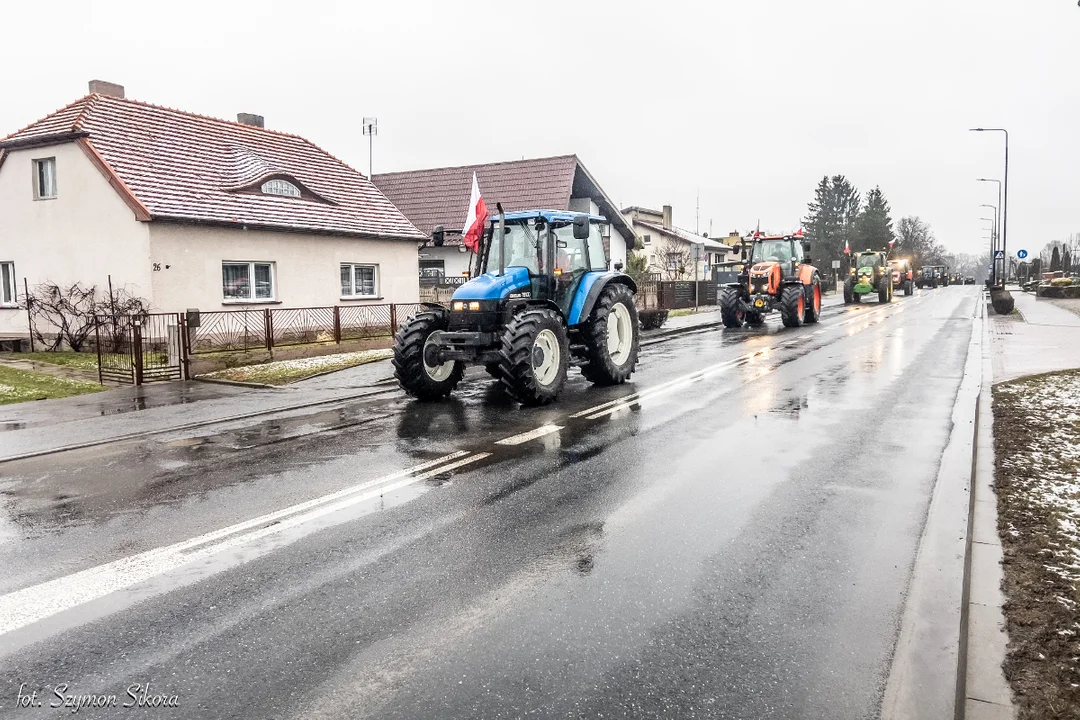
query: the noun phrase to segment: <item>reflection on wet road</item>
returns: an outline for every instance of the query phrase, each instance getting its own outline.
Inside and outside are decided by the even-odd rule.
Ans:
[[[114,692],[143,677],[182,697],[181,710],[156,709],[154,717],[338,717],[489,717],[614,715],[632,717],[873,717],[881,699],[907,583],[966,355],[977,294],[952,287],[881,305],[832,308],[815,327],[694,333],[646,348],[632,384],[595,389],[576,376],[555,406],[527,410],[508,402],[482,371],[472,372],[452,399],[434,405],[411,402],[395,391],[283,417],[251,418],[0,465],[0,628],[7,648],[0,657],[0,692],[15,696],[21,683],[67,682],[82,692]]]

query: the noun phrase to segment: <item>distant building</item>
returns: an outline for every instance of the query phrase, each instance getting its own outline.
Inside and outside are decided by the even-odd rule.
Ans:
[[[698,254],[696,277],[701,280],[710,278],[714,267],[740,259],[740,250],[735,244],[739,241],[737,234],[723,242],[676,227],[672,222],[672,207],[666,204],[661,211],[635,206],[625,208],[621,211],[630,220],[636,234],[642,239],[649,272],[660,274],[665,279],[695,279],[694,255]],[[694,244],[700,245],[700,253],[695,253]]]
[[[633,230],[594,178],[575,155],[477,165],[377,174],[372,178],[375,184],[428,239],[419,250],[419,272],[431,282],[459,282],[469,271],[473,255],[462,245],[461,232],[465,222],[474,171],[487,208],[493,216],[498,202],[507,211],[541,209],[587,212],[607,218],[604,240],[612,268],[625,266],[627,249],[634,247]],[[431,240],[432,230],[441,224],[446,230],[443,247],[436,247]]]
[[[301,137],[265,129],[261,116],[240,114],[236,123],[125,99],[122,86],[93,81],[88,95],[0,141],[0,319],[0,335],[28,334],[26,313],[16,309],[24,287],[46,282],[125,287],[159,311],[214,310],[269,304],[297,307],[417,301],[419,295],[416,248],[425,238],[366,177]]]

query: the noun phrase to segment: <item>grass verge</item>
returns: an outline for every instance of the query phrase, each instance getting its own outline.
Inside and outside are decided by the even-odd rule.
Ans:
[[[36,400],[65,397],[101,391],[105,389],[98,384],[63,378],[8,367],[0,366],[0,405]]]
[[[1010,641],[1004,671],[1016,694],[1021,720],[1048,720],[1080,717],[1080,484],[1080,370],[1027,377],[994,386],[994,437],[996,464],[995,486],[999,509],[999,530],[1003,546],[1006,602],[1004,608]]]
[[[61,351],[52,352],[0,353],[0,358],[7,360],[20,360],[46,363],[97,372],[98,368],[97,353]]]
[[[284,385],[320,374],[344,369],[388,358],[392,355],[392,351],[380,349],[347,353],[343,353],[230,368],[201,375],[203,378],[274,385]]]

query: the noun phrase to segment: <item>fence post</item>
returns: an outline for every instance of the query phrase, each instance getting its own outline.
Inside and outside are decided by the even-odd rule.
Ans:
[[[182,380],[190,380],[189,363],[190,352],[189,351],[189,334],[186,313],[178,313],[178,317],[180,328],[180,356],[182,368]]]
[[[271,312],[269,308],[264,308],[264,323],[266,347],[267,351],[272,355],[273,343],[273,329]]]
[[[135,385],[139,386],[143,384],[143,362],[142,341],[141,320],[137,318],[132,320],[132,335],[133,339],[132,346],[132,350],[134,363]]]
[[[28,285],[28,281],[26,277],[24,277],[24,293],[26,301],[30,350],[32,354],[35,350],[34,341],[34,332],[31,305],[32,299],[29,293]],[[100,373],[100,362],[99,364],[99,375]]]
[[[397,330],[397,311],[396,304],[390,304],[390,331],[391,337],[395,337]]]
[[[340,345],[341,341],[341,330],[340,307],[335,305],[333,308],[334,328],[334,332],[335,342]]]
[[[100,319],[95,315],[95,341],[96,345],[99,374],[99,384],[103,385],[102,364],[102,351],[100,333]]]

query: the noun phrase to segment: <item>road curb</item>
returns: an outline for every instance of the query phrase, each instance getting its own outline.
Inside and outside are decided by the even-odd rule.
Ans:
[[[960,671],[966,657],[967,604],[973,493],[980,399],[984,384],[983,374],[986,315],[982,303],[977,303],[962,379],[954,403],[951,434],[941,458],[904,605],[898,637],[882,704],[882,720],[921,720],[925,718],[963,718],[964,674]]]
[[[214,378],[208,378],[200,376],[195,376],[192,381],[233,386],[248,388],[263,389],[282,390],[283,386],[276,386],[267,384]]]

